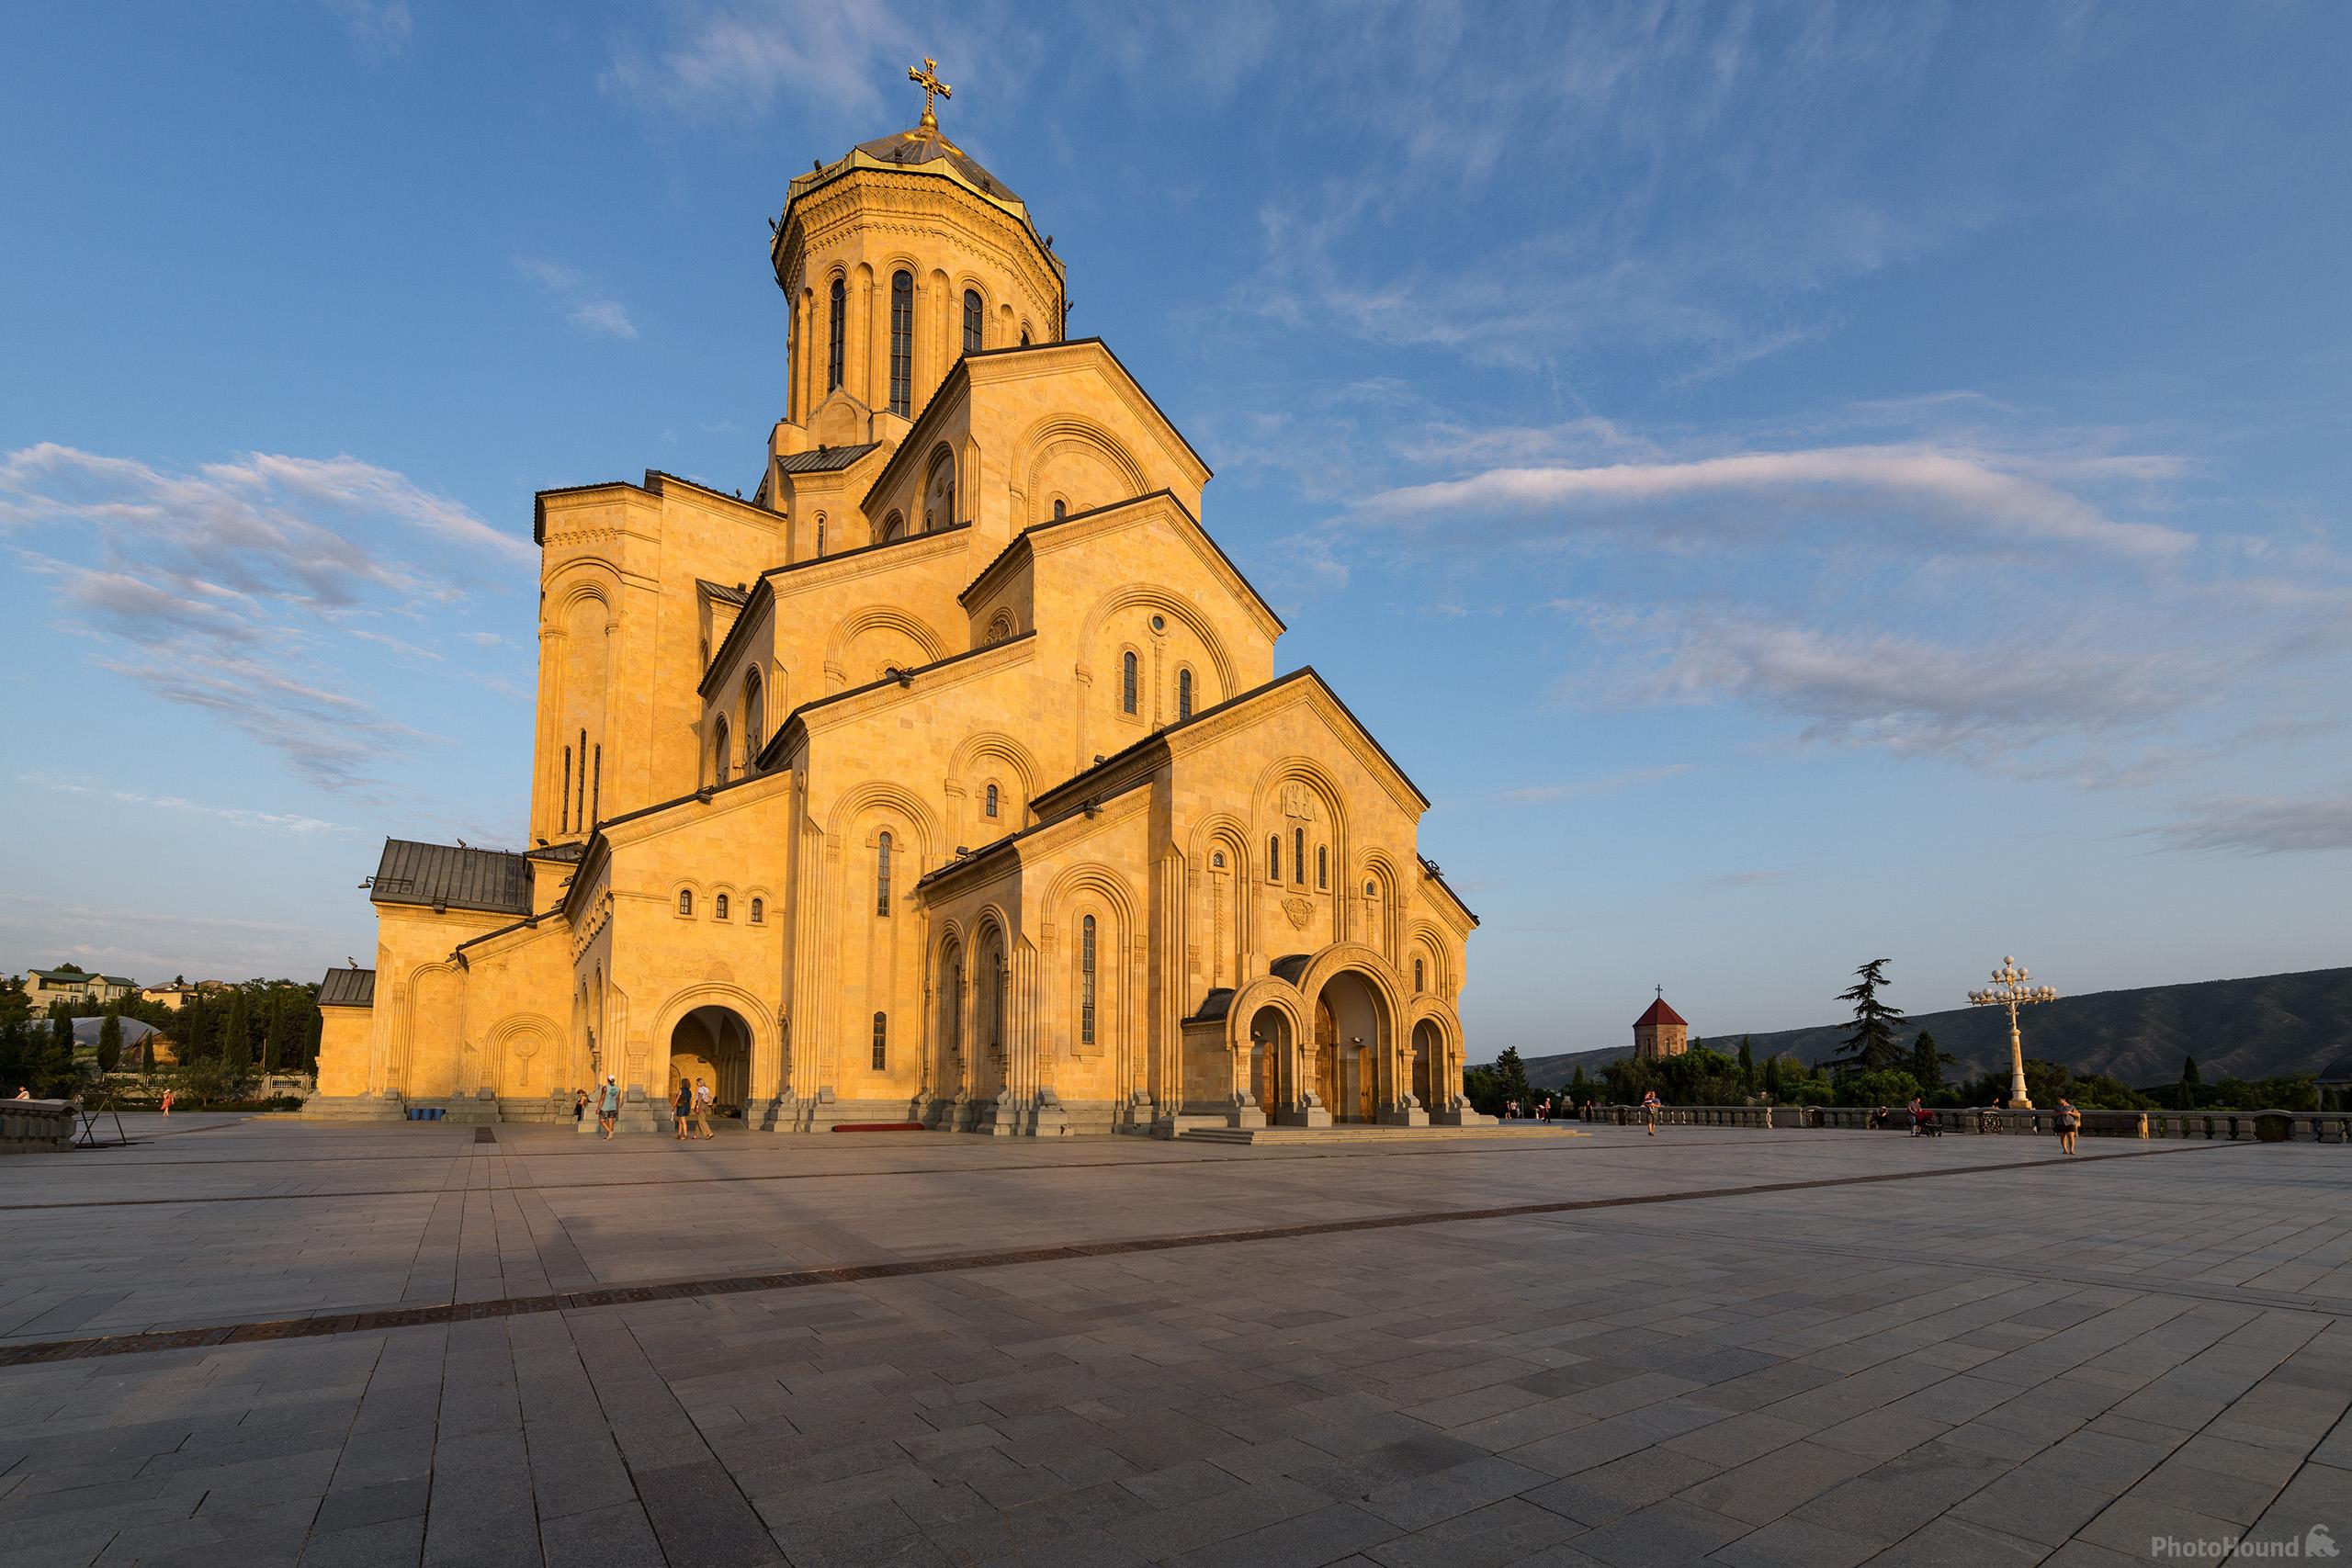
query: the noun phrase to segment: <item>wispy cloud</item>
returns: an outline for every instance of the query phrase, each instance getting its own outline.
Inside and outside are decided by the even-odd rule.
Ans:
[[[243,827],[300,836],[351,833],[357,830],[352,827],[304,815],[213,806],[174,795],[156,795],[93,780],[37,773],[17,775],[20,783],[55,792],[106,799],[136,808],[189,814]]]
[[[1675,763],[1627,770],[1588,779],[1502,789],[1491,797],[1498,803],[1513,805],[1548,804],[1566,800],[1583,798],[1659,782],[1692,772],[1695,764]]]
[[[339,962],[352,942],[366,939],[364,924],[340,935],[322,932],[318,925],[230,919],[209,909],[201,916],[175,916],[145,905],[112,906],[0,891],[0,949],[35,962],[68,961],[154,983],[178,973],[196,978],[238,979],[258,976],[311,979],[326,962]]]
[[[2260,855],[2352,850],[2352,794],[2300,797],[2219,797],[2198,803],[2169,822],[2150,830],[2165,847],[2178,851]]]
[[[405,51],[413,32],[413,18],[405,0],[321,0],[330,13],[341,18],[353,43],[363,52],[373,55],[390,55]]]
[[[564,263],[519,255],[513,259],[517,274],[539,285],[569,322],[584,333],[628,341],[637,339],[639,331],[623,303],[594,285],[578,269]]]
[[[616,45],[600,82],[607,91],[682,118],[701,119],[758,117],[785,92],[868,118],[882,109],[881,85],[920,53],[897,12],[878,0],[685,0],[668,9],[672,19],[666,41],[652,44],[631,36]],[[944,59],[947,53],[935,41],[930,46]]]
[[[346,456],[320,459],[256,453],[186,472],[45,443],[0,457],[0,525],[25,569],[52,581],[62,628],[112,644],[95,661],[169,702],[204,711],[285,757],[305,779],[332,789],[372,784],[388,745],[429,739],[342,690],[320,658],[315,634],[379,603],[394,605],[455,601],[479,578],[485,557],[514,570],[534,560],[532,547],[397,473]]]
[[[1871,519],[1884,527],[1928,526],[1945,536],[1971,533],[1999,542],[2077,546],[2145,558],[2172,557],[2193,547],[2194,536],[2160,525],[2116,521],[2076,495],[1995,466],[1978,455],[1915,448],[1849,447],[1730,455],[1675,462],[1618,463],[1594,467],[1501,467],[1464,478],[1388,489],[1365,499],[1357,509],[1366,517],[1404,524],[1467,510],[1575,526],[1596,520],[1611,524],[1652,509],[1737,497],[1812,513],[1850,513],[1856,497],[1879,503]],[[1722,512],[1710,512],[1708,522],[1728,521]],[[1740,519],[1752,528],[1752,511]]]

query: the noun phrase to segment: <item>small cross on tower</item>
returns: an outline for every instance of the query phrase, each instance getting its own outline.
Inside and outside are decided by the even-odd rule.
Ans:
[[[942,98],[952,97],[952,88],[935,76],[936,61],[926,56],[921,68],[910,68],[909,79],[924,89],[925,102],[921,121],[922,128],[936,130],[937,123],[933,104],[933,94]]]

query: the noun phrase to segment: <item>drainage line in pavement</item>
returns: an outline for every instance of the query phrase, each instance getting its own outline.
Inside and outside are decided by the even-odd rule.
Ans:
[[[1146,1237],[636,1286],[610,1287],[543,1295],[1,1346],[0,1367],[262,1341],[316,1337],[488,1319],[987,1269],[1405,1227],[1493,1220],[1984,1173],[2046,1170],[2124,1159],[2196,1153],[2243,1145],[2218,1144],[2086,1156],[2071,1161],[2012,1162],[1487,1208],[1435,1211],[1239,1230]]]

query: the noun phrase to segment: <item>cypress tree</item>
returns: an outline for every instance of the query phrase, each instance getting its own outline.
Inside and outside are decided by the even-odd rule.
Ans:
[[[233,990],[221,1032],[220,1056],[224,1065],[232,1069],[243,1069],[252,1063],[252,1015],[248,992],[241,986]]]
[[[103,1016],[97,1042],[97,1066],[101,1075],[112,1074],[120,1066],[122,1035],[121,1019],[119,1011],[109,1007]]]
[[[1915,1040],[1909,1071],[1924,1094],[1930,1094],[1941,1089],[1944,1083],[1942,1065],[1945,1057],[1938,1049],[1931,1032],[1922,1029]]]
[[[1750,1038],[1743,1034],[1738,1050],[1737,1057],[1743,1088],[1749,1092],[1755,1091],[1758,1085],[1758,1069],[1753,1056]]]
[[[74,1052],[74,1039],[71,1014],[61,1005],[52,1013],[49,1049],[41,1065],[40,1077],[48,1095],[61,1098],[70,1095],[75,1071]]]
[[[2183,1109],[2194,1108],[2198,1103],[2201,1091],[2201,1079],[2199,1070],[2193,1055],[2186,1055],[2180,1080],[2180,1104]]]

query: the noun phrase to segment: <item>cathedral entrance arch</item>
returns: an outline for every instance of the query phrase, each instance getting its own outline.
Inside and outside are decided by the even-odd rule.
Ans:
[[[1387,1028],[1385,998],[1366,976],[1353,969],[1342,969],[1327,980],[1316,997],[1316,1072],[1318,1091],[1337,1121],[1369,1122],[1374,1121],[1382,1100],[1382,1058],[1392,1032]]]
[[[1444,1081],[1443,1062],[1443,1038],[1437,1022],[1425,1017],[1414,1026],[1412,1036],[1413,1050],[1412,1093],[1422,1108],[1446,1108],[1439,1105],[1437,1087]]]
[[[1279,1109],[1285,1109],[1295,1096],[1287,1089],[1295,1071],[1293,1033],[1288,1015],[1280,1008],[1268,1006],[1261,1008],[1250,1020],[1248,1031],[1250,1044],[1246,1083],[1258,1109],[1271,1115]]]
[[[678,1020],[671,1032],[665,1089],[673,1103],[681,1080],[690,1083],[698,1078],[711,1086],[715,1105],[741,1112],[750,1096],[752,1034],[749,1025],[733,1010],[723,1005],[708,1004],[695,1007]]]

